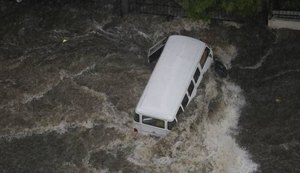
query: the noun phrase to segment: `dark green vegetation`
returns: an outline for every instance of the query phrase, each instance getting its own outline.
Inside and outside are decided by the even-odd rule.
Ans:
[[[300,1],[298,0],[284,0],[286,1],[278,0],[272,0],[271,2],[273,3],[271,4],[274,9],[276,10],[281,9],[283,10],[298,11],[300,10]]]
[[[257,17],[261,13],[269,13],[272,9],[277,10],[300,11],[300,0],[288,0],[284,1],[276,0],[180,0],[181,4],[187,12],[190,17],[197,19],[209,19],[215,14],[220,12],[229,15],[240,17],[244,17],[253,18]]]
[[[260,0],[182,0],[182,5],[186,10],[187,11],[189,16],[193,18],[202,18],[207,19],[211,17],[212,13],[218,12],[219,11],[223,11],[229,14],[232,14],[244,16],[253,16],[260,12],[262,7],[262,1]]]

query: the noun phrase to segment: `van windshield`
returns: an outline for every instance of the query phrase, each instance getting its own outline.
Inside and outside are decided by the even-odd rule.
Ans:
[[[164,128],[164,124],[165,124],[163,120],[157,119],[150,117],[146,116],[142,116],[142,123],[145,124],[161,128]]]

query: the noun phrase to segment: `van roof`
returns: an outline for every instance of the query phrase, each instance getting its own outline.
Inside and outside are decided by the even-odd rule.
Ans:
[[[195,71],[195,69],[206,47],[205,43],[199,40],[184,36],[174,35],[169,37],[167,41],[164,49],[155,67],[144,91],[142,95],[136,108],[136,113],[152,117],[169,121],[173,121],[175,117],[188,86]]]

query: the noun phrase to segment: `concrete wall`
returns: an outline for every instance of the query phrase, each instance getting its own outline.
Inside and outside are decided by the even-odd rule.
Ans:
[[[277,18],[273,18],[268,21],[268,26],[271,28],[277,29],[282,28],[284,28],[296,30],[300,30],[300,19],[287,19]]]

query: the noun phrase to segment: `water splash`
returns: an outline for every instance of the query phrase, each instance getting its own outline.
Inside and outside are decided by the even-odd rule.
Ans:
[[[214,55],[218,56],[223,63],[227,68],[228,69],[232,68],[231,67],[231,62],[236,58],[237,54],[237,50],[235,46],[234,45],[230,45],[225,47],[223,47],[225,46],[221,47],[218,46],[213,49],[214,53]]]
[[[128,157],[128,160],[135,164],[146,167],[150,170],[154,169],[158,172],[170,171],[175,172],[211,172],[215,173],[228,172],[253,172],[257,170],[257,165],[251,161],[247,152],[238,146],[233,136],[237,131],[237,124],[241,109],[245,103],[245,99],[239,86],[229,81],[219,81],[214,79],[210,72],[210,76],[205,87],[195,99],[196,105],[196,109],[191,112],[192,115],[188,116],[187,119],[179,123],[177,129],[173,131],[164,139],[155,141],[151,138],[147,139],[143,138],[137,142],[133,154]],[[216,102],[212,109],[211,102]]]

